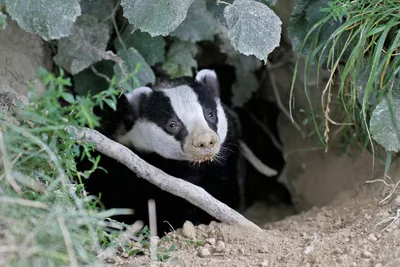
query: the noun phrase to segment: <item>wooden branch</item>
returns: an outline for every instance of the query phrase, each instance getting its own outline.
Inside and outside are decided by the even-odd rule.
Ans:
[[[167,174],[161,170],[149,164],[142,159],[126,147],[108,138],[97,131],[86,128],[78,128],[68,125],[67,130],[76,139],[80,141],[89,142],[95,144],[95,149],[103,154],[116,160],[124,165],[134,172],[140,177],[159,187],[163,190],[180,197],[188,201],[194,205],[200,208],[212,216],[224,223],[250,228],[257,231],[263,231],[256,225],[237,212],[213,197],[202,188],[184,180]]]

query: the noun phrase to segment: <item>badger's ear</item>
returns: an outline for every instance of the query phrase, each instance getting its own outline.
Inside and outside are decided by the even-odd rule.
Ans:
[[[147,87],[137,87],[139,88],[135,88],[132,92],[126,93],[125,92],[125,97],[126,97],[136,117],[140,115],[141,106],[143,106],[148,96],[153,92],[151,88]]]
[[[220,91],[220,89],[217,75],[215,71],[210,69],[201,69],[197,74],[195,78],[196,81],[208,87],[212,91],[215,96],[219,97]]]

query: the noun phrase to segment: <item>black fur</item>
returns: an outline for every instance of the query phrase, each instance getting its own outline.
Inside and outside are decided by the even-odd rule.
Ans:
[[[86,189],[90,194],[95,195],[101,194],[101,200],[106,208],[131,208],[135,211],[134,215],[124,216],[116,216],[114,219],[130,224],[137,220],[141,220],[148,225],[148,208],[147,201],[151,198],[156,201],[157,221],[158,233],[160,237],[171,230],[169,223],[174,228],[180,228],[187,219],[196,224],[206,224],[215,219],[200,209],[181,198],[177,197],[162,190],[143,179],[139,178],[125,166],[101,154],[102,158],[99,165],[107,170],[108,174],[101,170],[96,170],[85,183]],[[130,148],[143,159],[154,166],[173,176],[178,177],[202,187],[212,195],[232,208],[237,209],[240,204],[238,183],[236,177],[236,165],[238,148],[237,144],[238,132],[237,124],[232,119],[231,114],[227,112],[228,120],[228,135],[221,147],[221,156],[218,161],[201,163],[196,165],[186,162],[173,160],[164,158],[154,153],[141,153]],[[98,130],[110,138],[114,139],[117,131],[122,134],[133,126],[134,119],[137,115],[124,96],[119,99],[116,112],[96,110],[103,119],[102,127]],[[171,106],[156,88],[154,93],[144,98],[138,111],[142,114],[147,114],[148,118],[164,126],[173,113]],[[194,88],[204,109],[204,116],[210,109],[216,116],[215,90],[204,90],[199,83],[180,79],[174,86],[185,83]],[[91,167],[90,162],[81,162],[77,168],[83,170]],[[216,130],[217,122],[209,122],[210,127]],[[183,136],[174,136],[179,139]]]

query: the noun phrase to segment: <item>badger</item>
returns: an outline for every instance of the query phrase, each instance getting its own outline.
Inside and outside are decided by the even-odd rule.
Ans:
[[[263,166],[240,139],[240,124],[233,111],[221,103],[218,78],[214,70],[204,69],[197,73],[195,79],[183,78],[159,82],[154,88],[140,87],[119,97],[115,113],[109,110],[97,111],[102,120],[100,132],[129,148],[145,161],[171,175],[185,180],[202,187],[209,193],[222,202],[234,209],[239,209],[242,194],[237,175],[237,166],[240,151],[243,151],[247,158],[259,171],[264,172],[269,176],[276,175],[275,171]],[[130,224],[139,219],[148,225],[149,221],[147,203],[150,198],[156,200],[157,228],[160,236],[173,229],[180,228],[187,219],[195,224],[206,224],[216,219],[183,199],[162,190],[144,179],[139,178],[126,167],[105,155],[101,155],[100,165],[106,172],[100,169],[96,170],[85,183],[86,191],[92,195],[101,195],[100,200],[106,208],[132,208],[135,214],[128,216],[116,216],[115,219]]]

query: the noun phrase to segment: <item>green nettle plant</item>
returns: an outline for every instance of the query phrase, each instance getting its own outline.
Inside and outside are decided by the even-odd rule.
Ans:
[[[295,51],[299,51],[305,56],[306,62],[304,88],[312,111],[313,104],[310,98],[309,90],[306,85],[311,65],[315,64],[322,69],[328,69],[331,75],[327,84],[323,91],[323,121],[325,132],[321,132],[315,111],[312,114],[317,132],[324,146],[328,146],[329,134],[329,124],[334,123],[329,117],[329,106],[335,97],[342,102],[343,109],[346,115],[343,120],[336,123],[342,123],[345,128],[351,128],[350,132],[357,135],[360,141],[374,153],[374,143],[382,144],[388,155],[386,168],[390,165],[392,152],[400,151],[399,121],[400,109],[399,81],[400,59],[400,18],[399,13],[400,1],[382,1],[374,0],[354,1],[298,0],[295,4],[289,24],[289,34]],[[331,91],[333,82],[337,82],[339,88],[337,97],[330,95],[337,92]]]

